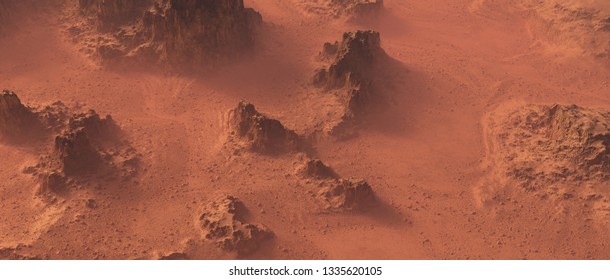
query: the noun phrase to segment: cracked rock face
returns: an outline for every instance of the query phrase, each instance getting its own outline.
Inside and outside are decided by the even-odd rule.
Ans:
[[[367,182],[361,180],[339,179],[319,191],[318,196],[327,209],[344,210],[363,210],[377,203],[375,197],[373,190]]]
[[[42,130],[42,125],[34,112],[29,108],[23,105],[17,95],[13,92],[5,90],[0,95],[0,137],[9,141],[25,141],[40,134]]]
[[[244,218],[247,211],[243,203],[233,196],[223,196],[212,202],[204,208],[203,213],[198,217],[201,224],[202,233],[205,238],[216,242],[218,246],[228,251],[234,251],[241,255],[248,255],[258,250],[267,241],[273,238],[273,234],[269,229],[262,225],[256,225],[244,222]]]
[[[111,40],[97,46],[96,50],[103,62],[113,63],[125,60],[132,62],[143,62],[147,64],[157,64],[178,70],[203,70],[215,67],[221,63],[251,49],[255,41],[254,31],[263,22],[260,14],[249,8],[245,8],[242,0],[205,1],[185,0],[80,0],[80,7],[85,15],[94,19],[94,23],[100,31],[109,33]]]
[[[246,143],[247,147],[253,151],[266,154],[278,154],[298,150],[300,147],[300,141],[299,137],[295,132],[284,127],[278,120],[272,119],[258,112],[252,104],[243,101],[238,104],[237,108],[232,111],[230,115],[230,124],[239,138]]]

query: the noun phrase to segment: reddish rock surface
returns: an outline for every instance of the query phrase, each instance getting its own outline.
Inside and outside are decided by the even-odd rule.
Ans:
[[[140,0],[136,1],[114,0],[80,0],[80,8],[84,15],[92,19],[92,24],[109,39],[94,46],[99,57],[108,64],[132,64],[136,62],[156,65],[177,70],[195,69],[204,70],[216,67],[228,60],[235,54],[250,51],[255,41],[255,30],[262,22],[262,16],[252,9],[244,7],[243,0],[209,1],[177,0]],[[85,37],[97,36],[94,32]],[[76,26],[73,30],[79,30]]]
[[[372,189],[368,183],[362,180],[340,179],[329,184],[329,186],[323,187],[318,193],[319,198],[327,209],[346,210],[363,210],[375,204],[376,202],[375,196]]]
[[[237,252],[241,256],[250,254],[256,251],[265,244],[265,242],[273,238],[273,233],[263,225],[256,225],[244,222],[247,211],[243,203],[233,196],[223,196],[212,202],[204,208],[202,213],[199,218],[203,235],[206,239],[214,241],[224,250]]]
[[[19,142],[26,142],[40,135],[42,131],[42,125],[34,112],[29,108],[23,105],[17,95],[13,92],[5,90],[0,94],[0,139],[4,139],[8,141]]]
[[[341,137],[351,134],[353,129],[371,109],[376,103],[380,103],[384,97],[379,92],[378,79],[376,71],[381,63],[387,56],[381,46],[380,33],[373,31],[359,31],[344,33],[342,42],[325,43],[320,57],[331,61],[330,66],[317,71],[314,77],[314,84],[327,90],[333,90],[340,89],[344,97],[344,112],[339,123],[330,130],[331,134]]]
[[[295,132],[284,127],[280,121],[270,118],[258,112],[252,104],[242,101],[238,105],[230,114],[230,125],[240,140],[245,142],[248,149],[257,152],[267,154],[279,154],[298,150],[302,146],[300,137]]]

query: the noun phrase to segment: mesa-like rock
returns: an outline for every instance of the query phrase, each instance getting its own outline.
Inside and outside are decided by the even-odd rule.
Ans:
[[[387,56],[381,46],[380,33],[373,31],[344,32],[342,42],[325,43],[320,55],[322,59],[330,60],[330,65],[326,68],[319,69],[314,76],[313,81],[315,85],[329,91],[338,91],[343,101],[344,112],[340,120],[331,128],[330,133],[339,136],[346,134],[369,112],[375,103],[379,103],[383,98],[375,71]]]
[[[176,0],[140,0],[136,1],[114,0],[80,0],[80,8],[83,15],[88,18],[97,31],[88,34],[75,27],[77,37],[96,37],[100,31],[106,39],[94,46],[95,52],[105,63],[140,63],[158,65],[176,70],[194,69],[199,70],[207,70],[251,50],[255,42],[255,29],[263,22],[260,14],[249,8],[245,8],[242,0],[206,1]]]
[[[205,239],[214,241],[218,246],[227,251],[237,252],[238,255],[242,256],[250,254],[260,249],[268,241],[273,238],[274,234],[265,226],[246,223],[245,218],[247,210],[244,204],[238,199],[232,196],[221,196],[205,206],[199,218],[202,235]]]
[[[385,52],[381,47],[380,33],[370,30],[366,31],[348,32],[344,33],[341,42],[329,43],[324,44],[321,56],[331,60],[330,66],[326,69],[322,69],[317,72],[315,81],[317,85],[323,86],[329,88],[340,88],[346,86],[357,86],[367,80],[372,80],[375,64],[386,56]]]
[[[266,116],[258,112],[253,104],[241,101],[235,109],[230,112],[229,117],[229,125],[238,139],[244,143],[249,150],[260,153],[267,154],[279,154],[299,150],[302,146],[302,141],[298,135],[293,131],[284,127],[281,122]]]

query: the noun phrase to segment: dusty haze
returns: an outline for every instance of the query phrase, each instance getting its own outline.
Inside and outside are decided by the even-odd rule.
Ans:
[[[608,83],[610,75],[610,4],[602,0],[428,0],[343,1],[265,0],[190,1],[180,0],[82,0],[22,1],[0,0],[0,86],[3,91],[0,101],[0,259],[606,259],[610,256],[610,104]]]

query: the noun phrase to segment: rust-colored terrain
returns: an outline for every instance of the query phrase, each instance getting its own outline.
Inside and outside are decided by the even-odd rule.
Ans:
[[[430,1],[382,0],[60,0],[38,1],[0,0],[0,185],[0,259],[610,259],[610,4],[601,0],[434,0]]]

